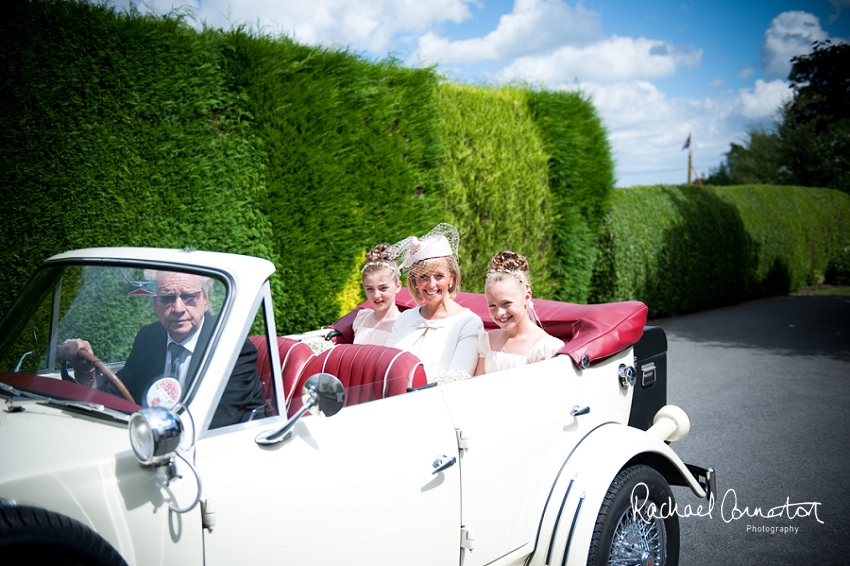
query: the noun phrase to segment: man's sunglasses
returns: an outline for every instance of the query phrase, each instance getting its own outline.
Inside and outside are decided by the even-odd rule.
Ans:
[[[201,291],[196,292],[165,295],[159,295],[154,298],[160,305],[165,306],[174,305],[178,297],[179,297],[184,304],[190,306],[195,306],[197,303],[201,295]]]

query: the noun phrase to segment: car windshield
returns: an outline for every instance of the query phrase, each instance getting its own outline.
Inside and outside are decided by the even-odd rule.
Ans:
[[[161,271],[126,265],[105,265],[101,262],[96,265],[66,264],[50,265],[39,270],[0,322],[0,382],[6,385],[4,389],[56,399],[97,403],[124,412],[133,412],[141,406],[158,405],[172,406],[184,397],[191,386],[208,340],[199,337],[210,336],[216,323],[215,314],[224,302],[227,287],[218,279],[180,271]]]

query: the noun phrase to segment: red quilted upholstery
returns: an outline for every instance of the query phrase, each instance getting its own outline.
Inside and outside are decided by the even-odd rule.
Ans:
[[[295,387],[304,368],[315,356],[311,348],[306,344],[291,339],[278,337],[281,364],[282,362],[282,375],[283,385],[286,397],[286,406],[288,407],[297,390],[300,398],[300,390]]]
[[[272,379],[272,375],[267,337],[263,335],[249,336],[249,339],[256,348],[258,352],[257,367],[258,365],[258,376],[262,386],[262,391],[264,410],[266,416],[273,416],[277,414],[275,398],[274,385]]]
[[[585,355],[590,363],[608,357],[636,343],[642,335],[648,312],[646,305],[637,301],[584,305],[539,299],[533,299],[535,308],[546,332],[565,341],[566,345],[559,353],[569,355],[578,366]],[[459,304],[470,309],[482,318],[486,331],[497,328],[490,318],[485,296],[480,293],[461,293],[455,298]],[[369,307],[369,303],[365,302],[330,326],[342,334],[334,340],[338,343],[353,343],[352,324],[358,310]],[[396,303],[402,311],[417,306],[404,287],[397,295]]]
[[[375,345],[341,344],[323,352],[310,361],[302,371],[295,391],[300,391],[309,377],[317,373],[329,373],[339,378],[346,390],[346,406],[406,393],[408,387],[417,387],[425,385],[427,381],[423,365],[415,355],[398,349]],[[302,405],[300,395],[294,395],[289,408],[289,416],[293,415]]]
[[[302,369],[314,356],[311,348],[305,344],[289,338],[278,337],[278,347],[282,370],[283,386],[286,394],[285,403],[289,402],[294,391],[294,385],[300,375]],[[249,338],[258,351],[258,366],[259,378],[263,387],[264,412],[266,416],[278,415],[268,347],[268,342],[266,336],[250,336]]]

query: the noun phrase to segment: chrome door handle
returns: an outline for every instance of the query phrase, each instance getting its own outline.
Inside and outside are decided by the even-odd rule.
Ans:
[[[576,404],[570,411],[571,416],[575,417],[587,414],[591,411],[589,406],[580,407]]]
[[[449,457],[445,455],[441,455],[436,458],[433,463],[434,470],[431,475],[433,475],[443,471],[452,466],[457,462],[457,458],[453,456]]]

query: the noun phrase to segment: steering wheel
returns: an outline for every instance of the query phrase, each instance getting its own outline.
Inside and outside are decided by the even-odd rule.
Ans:
[[[94,366],[102,374],[115,386],[123,397],[132,403],[136,403],[126,387],[112,370],[103,362],[93,354],[81,349],[77,351],[77,355],[81,357]]]

